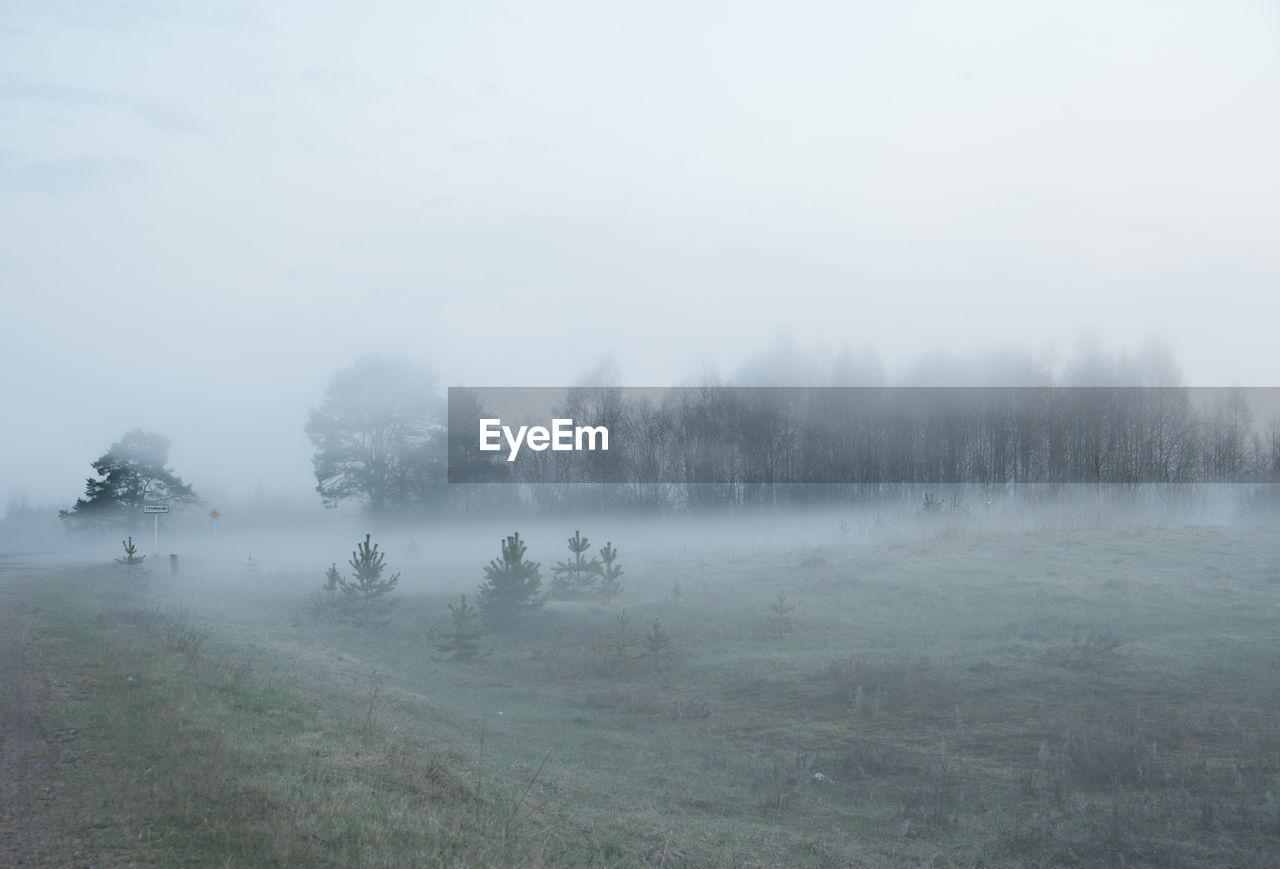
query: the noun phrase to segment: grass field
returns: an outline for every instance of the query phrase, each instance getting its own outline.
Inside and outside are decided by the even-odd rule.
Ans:
[[[30,654],[52,682],[54,700],[45,716],[76,803],[77,824],[50,862],[222,865],[1109,866],[1271,866],[1280,863],[1280,535],[1274,527],[1058,530],[1002,535],[923,529],[896,540],[787,548],[632,552],[621,538],[624,592],[614,603],[550,603],[513,634],[486,635],[487,659],[461,664],[431,650],[426,628],[447,622],[446,602],[475,590],[491,551],[457,564],[387,563],[404,574],[391,622],[374,630],[335,626],[308,615],[328,558],[303,571],[250,577],[187,563],[178,579],[156,573],[140,588],[110,566],[62,571],[39,586],[43,635]],[[658,618],[671,637],[668,656],[608,654],[599,638],[618,631],[623,607],[634,637]],[[784,620],[769,608],[781,590],[795,607]]]

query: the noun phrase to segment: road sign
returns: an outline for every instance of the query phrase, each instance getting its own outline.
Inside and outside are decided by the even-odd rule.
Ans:
[[[154,514],[153,533],[153,553],[158,552],[158,520],[160,514],[167,514],[169,511],[169,505],[165,504],[158,505],[152,504],[143,505],[142,510],[143,514]]]
[[[208,514],[212,519],[216,521],[220,514],[215,508]]]

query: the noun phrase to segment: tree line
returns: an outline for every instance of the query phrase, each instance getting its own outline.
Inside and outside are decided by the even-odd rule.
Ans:
[[[1246,389],[1199,390],[1181,386],[1027,387],[743,387],[712,384],[654,393],[611,386],[575,386],[550,413],[611,430],[608,452],[527,452],[516,463],[478,450],[479,421],[500,411],[485,404],[486,391],[453,390],[448,405],[433,374],[402,359],[367,356],[334,373],[304,425],[312,444],[316,492],[326,505],[357,504],[376,519],[396,520],[469,513],[559,512],[586,509],[655,512],[845,502],[900,485],[1131,484],[1135,483],[1280,482],[1280,416],[1259,427]],[[166,466],[169,441],[154,433],[132,431],[93,464],[97,477],[87,480],[85,495],[61,517],[79,526],[132,525],[143,502],[202,503],[194,491]]]
[[[1023,387],[747,387],[708,385],[655,392],[611,386],[582,386],[569,389],[548,414],[610,429],[608,452],[523,452],[516,463],[478,449],[479,419],[500,415],[501,407],[485,405],[488,397],[506,392],[452,390],[448,409],[419,400],[428,380],[419,377],[412,402],[384,389],[380,413],[342,411],[349,383],[387,382],[382,360],[368,357],[335,377],[310,422],[319,492],[359,500],[377,515],[506,511],[565,512],[584,508],[652,512],[849,501],[881,486],[962,484],[997,486],[1018,484],[1268,482],[1280,481],[1280,417],[1261,429],[1245,389],[1196,389],[1179,386]]]
[[[865,488],[902,485],[1132,484],[1280,481],[1280,418],[1262,432],[1255,425],[1247,389],[1199,390],[1184,387],[870,388],[767,388],[706,386],[671,391],[661,403],[616,387],[575,389],[554,413],[610,428],[612,449],[607,453],[538,452],[511,464],[509,480],[527,485],[532,501],[549,507],[582,499],[581,484],[594,483],[595,497],[616,506],[696,508],[842,500]]]

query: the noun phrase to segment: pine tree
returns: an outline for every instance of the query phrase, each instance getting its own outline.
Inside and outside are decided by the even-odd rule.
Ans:
[[[336,562],[332,562],[330,567],[326,571],[326,581],[321,589],[325,592],[325,601],[329,607],[336,608],[338,600],[338,594],[344,580],[336,567]]]
[[[790,633],[794,627],[794,623],[791,614],[795,609],[795,604],[789,602],[785,591],[779,590],[776,598],[769,607],[773,614],[767,617],[772,632],[776,634]]]
[[[494,559],[484,568],[486,582],[481,586],[478,603],[484,621],[493,628],[509,628],[522,615],[540,608],[547,598],[539,593],[541,577],[539,564],[525,559],[526,546],[516,532],[501,543],[502,559]]]
[[[588,538],[581,537],[580,532],[575,531],[575,535],[568,539],[568,547],[574,557],[570,560],[561,562],[555,565],[551,585],[551,595],[557,599],[570,599],[583,597],[592,589],[602,572],[602,566],[599,560],[595,558],[588,559],[583,556],[590,546]]]
[[[610,540],[600,551],[600,578],[598,586],[599,591],[606,601],[611,601],[622,592],[620,578],[623,572],[622,566],[614,564],[619,551],[612,547]]]
[[[628,636],[627,630],[630,622],[630,618],[624,607],[615,617],[619,627],[616,632],[602,632],[593,645],[592,650],[596,656],[596,669],[602,673],[619,674],[629,669],[631,662],[643,654],[637,648],[642,638],[637,635]]]
[[[138,550],[136,545],[132,543],[131,535],[127,540],[122,540],[122,546],[125,554],[123,558],[116,558],[115,561],[126,569],[128,577],[133,580],[137,580],[143,577],[148,571],[144,570],[142,566],[146,556],[137,554]]]
[[[328,593],[332,615],[340,620],[366,626],[383,619],[396,604],[387,597],[398,584],[400,572],[383,579],[384,557],[376,544],[371,544],[371,535],[366,534],[365,541],[357,546],[348,564],[354,572],[350,580],[338,573],[335,562],[326,572],[326,582],[321,589]]]
[[[452,622],[449,628],[431,630],[431,637],[436,649],[441,652],[449,653],[454,661],[479,660],[489,655],[491,651],[479,652],[480,642],[485,633],[483,628],[471,626],[477,615],[476,609],[468,604],[466,595],[461,595],[459,605],[448,604]]]
[[[116,562],[120,564],[131,568],[136,567],[141,565],[145,559],[146,555],[137,555],[137,547],[133,544],[131,536],[126,540],[122,540],[122,546],[125,554],[125,558],[115,558]]]
[[[646,654],[649,658],[651,671],[656,672],[662,664],[668,660],[670,655],[670,636],[663,626],[659,618],[654,618],[649,631],[644,635],[643,642]]]
[[[84,496],[78,499],[70,510],[59,511],[59,517],[73,527],[86,531],[107,527],[136,530],[142,519],[141,508],[148,503],[169,503],[179,510],[183,505],[203,503],[191,487],[166,467],[170,441],[161,435],[136,429],[127,433],[104,454],[92,463],[97,478],[87,478]]]

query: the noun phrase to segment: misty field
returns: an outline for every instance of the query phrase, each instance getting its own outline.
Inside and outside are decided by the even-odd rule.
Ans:
[[[624,531],[611,534],[626,570],[621,597],[612,602],[551,602],[512,632],[484,636],[485,659],[458,663],[432,649],[427,628],[446,626],[449,602],[474,591],[494,550],[439,562],[388,551],[388,569],[403,572],[389,624],[369,630],[328,624],[311,616],[325,567],[356,542],[342,541],[291,572],[187,561],[177,579],[158,569],[143,583],[130,582],[112,565],[63,570],[39,585],[43,634],[29,655],[52,680],[46,720],[70,803],[50,810],[75,823],[49,862],[221,865],[1084,866],[1271,866],[1280,860],[1280,536],[1274,527],[1095,528],[991,535],[923,518],[897,538],[789,546],[630,548]],[[564,556],[561,539],[530,538],[530,555],[545,565]],[[655,618],[671,640],[645,649]]]

